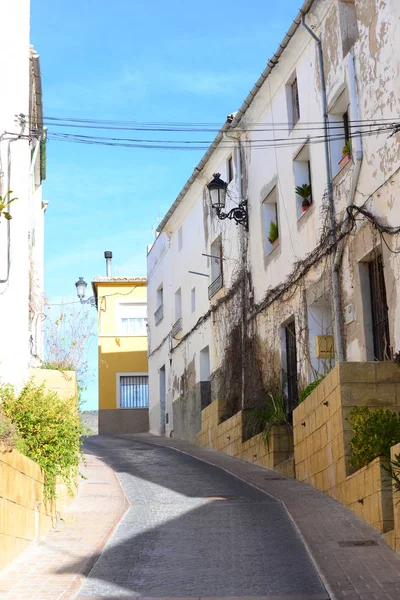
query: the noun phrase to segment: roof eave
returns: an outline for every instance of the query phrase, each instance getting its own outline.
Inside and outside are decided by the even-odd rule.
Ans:
[[[219,132],[210,146],[196,167],[188,180],[172,205],[156,229],[157,233],[161,233],[164,229],[172,215],[175,211],[191,186],[196,180],[198,176],[202,171],[221,141],[224,133],[228,130],[237,126],[265,81],[273,69],[276,65],[279,58],[302,22],[302,15],[308,13],[314,0],[305,0],[297,15],[288,31],[285,35],[276,52],[268,62],[267,66],[247,96],[231,122],[226,122]]]

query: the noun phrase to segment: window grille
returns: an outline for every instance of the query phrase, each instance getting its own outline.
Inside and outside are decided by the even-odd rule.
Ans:
[[[373,261],[368,264],[369,270],[371,309],[373,338],[374,354],[375,360],[379,361],[390,360],[391,356],[389,329],[389,322],[387,301],[382,256],[378,255]]]
[[[293,82],[291,87],[292,91],[292,110],[293,126],[296,124],[300,117],[299,96],[298,92],[297,77]]]
[[[134,376],[120,376],[120,408],[148,408],[148,375],[136,375]]]
[[[288,388],[287,392],[288,402],[288,410],[290,419],[294,409],[298,403],[298,384],[297,361],[296,338],[295,322],[293,320],[287,324],[285,328],[286,346],[287,374],[287,384]]]

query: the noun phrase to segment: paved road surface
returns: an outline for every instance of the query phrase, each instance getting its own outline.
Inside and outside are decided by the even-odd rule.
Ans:
[[[84,451],[97,455],[116,471],[131,505],[130,509],[110,539],[99,559],[82,586],[78,597],[97,597],[120,598],[135,596],[174,598],[191,597],[211,597],[276,596],[285,600],[329,600],[305,548],[283,506],[271,497],[215,467],[170,449],[154,446],[140,441],[104,436],[87,440]]]

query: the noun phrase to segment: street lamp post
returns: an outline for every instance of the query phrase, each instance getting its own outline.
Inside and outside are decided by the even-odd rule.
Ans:
[[[220,178],[220,173],[215,173],[211,182],[207,186],[209,193],[210,200],[212,208],[216,210],[217,217],[222,220],[227,219],[233,219],[236,223],[244,226],[247,231],[248,229],[248,215],[247,200],[241,200],[239,204],[232,209],[227,213],[223,211],[226,205],[227,183]]]
[[[86,289],[87,287],[87,283],[85,282],[83,277],[79,277],[79,279],[75,284],[77,292],[77,295],[79,299],[81,304],[88,304],[91,306],[95,307],[96,305],[96,301],[94,296],[89,297],[85,300]]]

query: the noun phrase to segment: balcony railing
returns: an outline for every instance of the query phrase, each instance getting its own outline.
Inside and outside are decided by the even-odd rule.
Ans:
[[[179,318],[175,323],[172,328],[171,334],[173,338],[174,337],[182,330],[182,318]]]
[[[156,326],[162,320],[164,315],[163,310],[163,304],[161,304],[155,312],[154,314],[155,322]]]
[[[208,298],[210,299],[223,287],[223,283],[222,272],[221,274],[217,276],[208,288]]]

